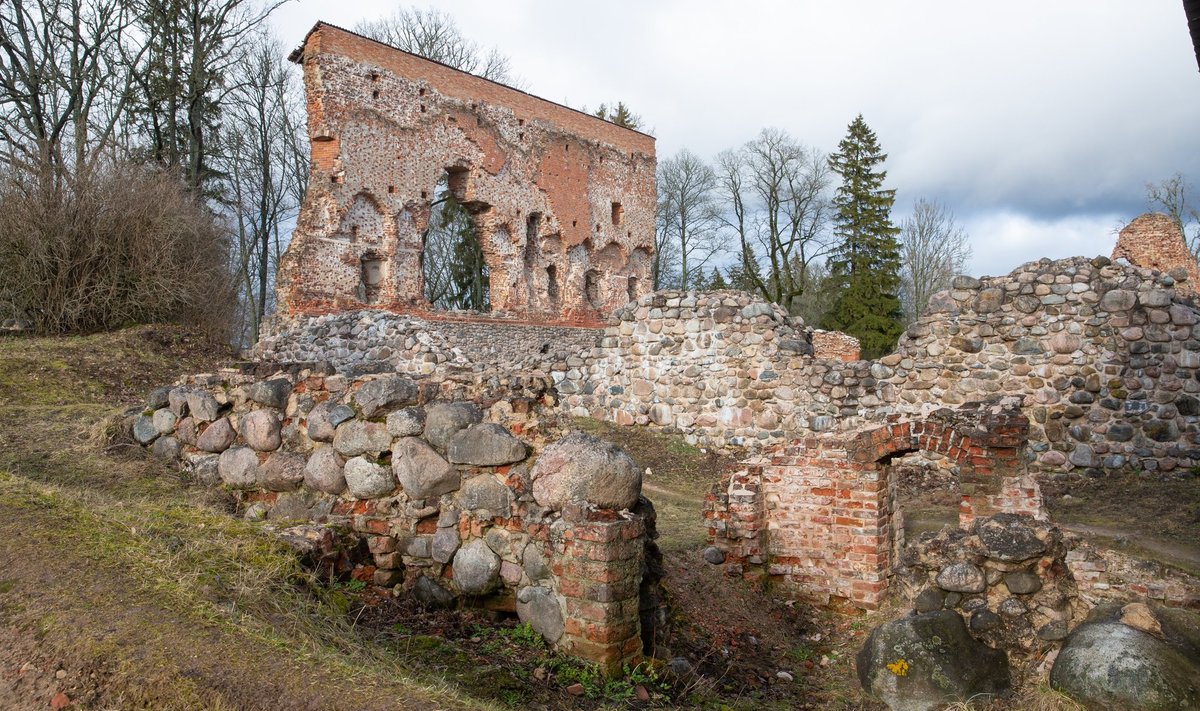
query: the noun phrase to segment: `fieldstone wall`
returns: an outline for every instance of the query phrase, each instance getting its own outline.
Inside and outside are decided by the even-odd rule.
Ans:
[[[311,153],[309,182],[290,245],[281,260],[277,281],[277,307],[284,315],[332,313],[371,308],[418,314],[432,310],[425,298],[420,257],[438,182],[445,176],[451,193],[469,211],[488,270],[491,312],[547,323],[596,326],[616,307],[649,291],[651,256],[654,250],[655,144],[651,136],[408,53],[325,23],[317,24],[290,58],[303,66]]]
[[[543,428],[540,404],[520,409],[501,399],[485,409],[475,402],[438,401],[438,386],[390,374],[353,378],[302,371],[261,379],[232,371],[190,377],[177,386],[154,391],[143,412],[130,418],[132,436],[159,457],[179,464],[204,486],[222,486],[236,493],[245,515],[284,527],[286,535],[304,537],[287,524],[306,521],[341,524],[365,540],[371,559],[354,571],[355,577],[411,595],[429,606],[453,606],[463,601],[515,612],[556,647],[613,671],[642,655],[640,604],[643,575],[652,507],[640,494],[640,468],[621,450],[579,432],[562,437]],[[303,542],[306,547],[330,546],[318,537]]]

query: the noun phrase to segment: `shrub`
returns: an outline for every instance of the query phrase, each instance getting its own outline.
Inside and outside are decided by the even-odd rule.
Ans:
[[[215,334],[226,330],[234,299],[228,261],[228,235],[211,211],[170,173],[127,162],[116,162],[63,179],[56,171],[11,171],[0,175],[0,261],[0,317],[20,319],[39,333],[74,333],[113,329],[137,323],[177,322],[200,327]]]

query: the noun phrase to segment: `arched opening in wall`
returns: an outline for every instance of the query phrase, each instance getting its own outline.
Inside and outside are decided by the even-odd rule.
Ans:
[[[590,269],[585,272],[584,279],[584,293],[587,303],[593,308],[599,308],[601,303],[600,298],[599,287],[600,275],[598,271],[594,269]]]
[[[367,253],[360,259],[360,273],[359,300],[366,304],[375,304],[379,303],[384,280],[385,262],[379,255],[372,253]]]
[[[637,299],[637,295],[638,281],[636,277],[631,276],[627,278],[626,287],[627,300],[631,302]]]
[[[450,168],[443,172],[432,192],[429,223],[422,236],[421,267],[425,298],[433,308],[441,310],[465,310],[483,312],[490,311],[490,282],[489,269],[479,238],[474,215],[488,206],[474,203],[467,204],[462,201],[466,185],[468,172],[465,168]]]

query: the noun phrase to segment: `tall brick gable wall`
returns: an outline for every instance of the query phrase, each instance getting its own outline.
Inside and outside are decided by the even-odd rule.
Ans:
[[[292,58],[303,65],[312,153],[310,181],[290,247],[282,259],[277,280],[278,313],[285,316],[374,308],[413,314],[428,313],[421,273],[422,235],[429,222],[436,183],[448,173],[450,190],[471,214],[490,275],[490,304],[497,316],[555,324],[596,325],[617,306],[650,291],[649,269],[654,246],[655,156],[654,138],[324,24],[318,24]],[[380,272],[381,281],[367,290],[364,277],[367,262]]]

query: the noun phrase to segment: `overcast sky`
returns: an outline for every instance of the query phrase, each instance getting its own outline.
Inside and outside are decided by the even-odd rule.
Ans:
[[[887,153],[888,186],[897,189],[896,223],[919,197],[939,199],[952,208],[973,239],[970,273],[996,275],[1037,257],[1109,254],[1117,228],[1144,211],[1145,184],[1183,172],[1200,202],[1200,77],[1180,0],[1010,0],[1001,4],[954,1],[674,0],[457,0],[417,4],[449,11],[467,36],[505,52],[530,92],[577,108],[622,100],[640,115],[656,137],[660,160],[685,147],[705,157],[747,141],[766,125],[782,128],[809,145],[832,152],[854,116],[861,111]],[[298,0],[282,7],[274,18],[276,30],[290,47],[319,19],[346,27],[391,11],[397,4],[370,0]]]

